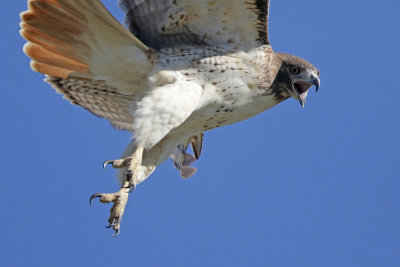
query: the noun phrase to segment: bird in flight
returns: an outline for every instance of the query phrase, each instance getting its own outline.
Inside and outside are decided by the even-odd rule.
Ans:
[[[125,20],[126,28],[115,19],[99,0],[28,0],[28,10],[21,14],[21,34],[27,41],[23,50],[31,59],[31,69],[46,75],[45,81],[72,103],[81,106],[96,115],[109,120],[114,127],[132,132],[134,137],[120,159],[108,160],[103,164],[117,168],[121,189],[115,193],[95,193],[90,199],[98,198],[103,203],[113,202],[108,221],[117,236],[130,192],[148,177],[161,163],[170,158],[182,177],[187,179],[197,171],[190,165],[200,157],[205,131],[247,119],[272,107],[291,97],[295,98],[304,106],[309,88],[314,85],[318,91],[320,83],[318,69],[302,58],[273,51],[268,38],[268,24],[269,0],[119,0],[119,5],[126,14]],[[195,156],[186,152],[190,144]]]

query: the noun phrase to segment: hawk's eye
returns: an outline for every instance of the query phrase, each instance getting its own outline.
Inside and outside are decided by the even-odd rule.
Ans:
[[[290,69],[291,74],[296,75],[300,73],[300,68],[299,68],[295,66],[291,66]]]

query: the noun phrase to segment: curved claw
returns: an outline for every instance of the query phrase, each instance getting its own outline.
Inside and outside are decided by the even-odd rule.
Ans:
[[[114,219],[113,223],[111,223],[107,226],[104,227],[109,228],[110,228],[115,226],[121,222],[118,222],[118,221]]]
[[[131,185],[133,186],[130,187],[130,189],[128,193],[132,193],[136,188],[136,184],[135,183]]]
[[[118,229],[115,230],[115,234],[111,236],[114,237],[115,237],[119,235],[120,231],[119,227]]]
[[[106,166],[109,164],[113,164],[114,162],[114,160],[106,160],[103,164],[103,169],[106,170]]]
[[[124,188],[128,189],[129,187],[130,191],[129,189],[128,193],[132,193],[136,188],[136,184],[135,184],[128,186],[122,188]]]
[[[92,201],[94,198],[100,197],[103,195],[100,193],[97,193],[93,194],[90,198],[89,203],[91,207]]]

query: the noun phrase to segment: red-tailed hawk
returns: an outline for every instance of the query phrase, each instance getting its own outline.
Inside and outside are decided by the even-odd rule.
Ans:
[[[304,107],[308,89],[314,84],[317,90],[320,84],[319,72],[312,64],[298,57],[273,51],[268,40],[268,22],[269,0],[120,0],[119,4],[126,13],[126,29],[111,15],[99,0],[28,0],[29,10],[21,14],[21,35],[28,40],[23,51],[32,59],[31,66],[33,70],[46,74],[46,80],[58,92],[73,103],[81,106],[98,116],[108,119],[115,128],[134,132],[134,138],[121,159],[105,161],[104,166],[109,164],[120,170],[121,191],[110,194],[102,193],[94,194],[90,200],[98,196],[103,203],[114,202],[109,219],[110,225],[118,234],[129,192],[148,177],[163,162],[170,156],[182,177],[190,177],[197,170],[189,165],[201,155],[204,132],[211,129],[244,120],[266,110],[291,97],[298,99]],[[185,153],[190,143],[195,156]]]

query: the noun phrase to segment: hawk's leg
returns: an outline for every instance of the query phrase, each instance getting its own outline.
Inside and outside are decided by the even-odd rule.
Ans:
[[[137,174],[142,162],[143,151],[143,147],[138,147],[132,155],[128,157],[116,160],[108,160],[104,162],[103,166],[104,168],[109,164],[110,164],[115,168],[126,168],[125,173],[125,180],[129,182],[130,182],[130,187],[134,186],[136,183],[136,174]]]
[[[125,178],[119,191],[115,193],[97,193],[91,196],[90,203],[94,198],[99,197],[101,203],[108,203],[113,202],[114,204],[110,210],[110,216],[108,220],[109,224],[108,228],[112,228],[116,232],[114,236],[118,235],[120,230],[120,225],[122,218],[128,199],[129,193],[135,189],[138,171],[142,163],[143,149],[139,147],[135,151],[131,156],[126,158],[115,160],[105,161],[104,166],[111,163],[114,168],[126,168],[124,178]]]

